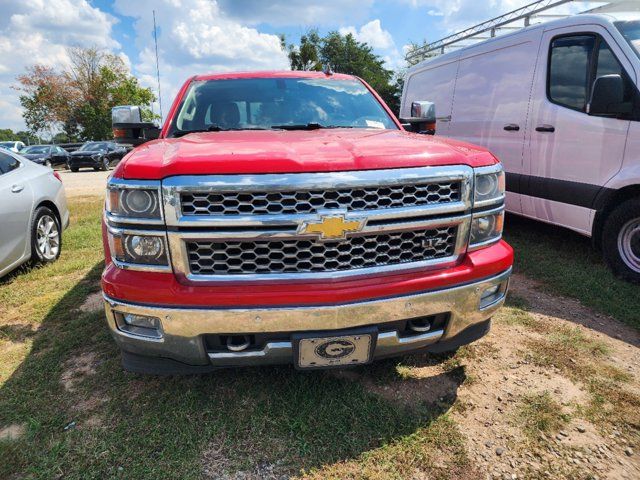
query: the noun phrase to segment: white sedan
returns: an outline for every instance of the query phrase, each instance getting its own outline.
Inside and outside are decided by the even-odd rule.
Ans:
[[[30,260],[34,263],[51,263],[59,257],[62,244],[62,231],[69,225],[69,213],[64,188],[58,174],[50,168],[38,165],[7,150],[0,150],[0,277],[26,262]]]

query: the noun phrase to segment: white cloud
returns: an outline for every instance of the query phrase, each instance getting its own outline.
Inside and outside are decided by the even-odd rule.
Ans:
[[[533,2],[530,0],[487,0],[483,1],[473,0],[401,0],[402,3],[408,4],[415,8],[427,8],[427,15],[438,17],[442,17],[443,27],[450,31],[463,29],[525,6]],[[590,2],[574,2],[556,8],[552,13],[563,14],[571,14],[583,11],[598,1],[594,0]]]
[[[17,92],[10,87],[16,84],[16,77],[24,72],[26,67],[37,63],[53,67],[65,66],[69,61],[66,51],[67,46],[96,46],[104,48],[117,48],[118,44],[111,38],[111,30],[116,19],[89,4],[86,0],[23,0],[19,2],[4,0],[0,0],[0,107],[3,111],[1,128],[25,129]]]
[[[337,18],[342,22],[361,22],[366,18],[374,2],[373,0],[276,0],[272,1],[258,0],[218,0],[221,9],[230,17],[247,24],[253,25],[266,23],[273,26],[305,26],[309,27],[328,25],[335,25]]]
[[[361,26],[359,30],[352,26],[341,28],[338,30],[342,35],[351,34],[360,42],[366,43],[375,49],[386,50],[394,47],[394,42],[390,33],[382,28],[380,19],[375,19]]]
[[[152,33],[153,28],[152,9],[156,9],[156,17],[159,27],[158,44],[162,86],[163,114],[167,113],[171,101],[184,81],[195,74],[241,70],[287,69],[288,65],[285,53],[281,50],[279,38],[275,35],[261,33],[257,29],[245,26],[224,13],[216,1],[208,0],[144,0],[133,2],[129,0],[116,0],[115,5],[116,12],[133,18],[139,57],[133,60],[134,69],[142,84],[157,90],[155,56]]]

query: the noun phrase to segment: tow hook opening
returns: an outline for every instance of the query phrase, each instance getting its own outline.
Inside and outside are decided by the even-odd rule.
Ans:
[[[411,331],[416,332],[423,333],[428,332],[431,328],[431,323],[429,317],[423,317],[421,318],[409,320],[408,327]]]
[[[251,342],[249,335],[233,335],[226,338],[226,346],[229,351],[236,352],[240,352],[246,350],[250,346]]]

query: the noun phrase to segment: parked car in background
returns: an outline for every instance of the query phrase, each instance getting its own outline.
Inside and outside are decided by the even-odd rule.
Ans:
[[[3,148],[10,151],[18,153],[19,152],[23,149],[25,148],[25,144],[23,142],[19,141],[2,141],[4,142],[0,142],[0,148]]]
[[[77,150],[70,153],[67,162],[69,169],[73,172],[77,172],[80,168],[85,167],[93,168],[95,170],[108,170],[110,166],[122,159],[127,152],[126,148],[113,142],[104,141],[98,142],[87,142]]]
[[[0,150],[0,277],[26,262],[30,260],[36,263],[49,263],[55,261],[60,255],[62,244],[62,232],[69,224],[69,213],[64,188],[58,174],[50,169],[32,162],[10,152]]]
[[[438,113],[436,134],[484,145],[502,160],[507,174],[507,211],[574,230],[593,239],[610,266],[618,276],[640,283],[640,83],[640,13],[579,15],[530,27],[422,62],[407,71],[400,116],[408,116],[413,102],[434,101]]]
[[[62,148],[56,145],[32,145],[34,146],[29,146],[20,151],[20,155],[21,155],[35,163],[36,163],[50,167],[58,165],[67,165],[69,156],[68,152]]]
[[[299,369],[328,368],[370,363],[374,359],[414,352],[454,350],[487,334],[492,316],[504,302],[513,260],[513,249],[502,240],[504,177],[500,162],[485,148],[406,132],[377,94],[362,80],[347,74],[285,71],[193,76],[179,92],[158,140],[139,145],[120,163],[108,181],[103,231],[106,259],[102,280],[108,324],[122,351],[123,365],[129,370],[148,373],[195,372],[226,366],[292,363]]]

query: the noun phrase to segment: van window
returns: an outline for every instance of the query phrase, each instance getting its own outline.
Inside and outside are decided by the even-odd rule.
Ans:
[[[613,74],[619,75],[624,79],[624,88],[625,86],[623,103],[627,105],[621,105],[621,111],[631,111],[634,100],[636,89],[623,67],[617,59],[605,41],[601,40],[598,49],[598,56],[596,72],[594,80],[602,76]]]
[[[555,39],[551,45],[548,82],[548,91],[549,99],[553,102],[569,108],[585,112],[589,88],[589,72],[590,60],[596,40],[594,36],[581,35],[579,36],[563,37]]]

